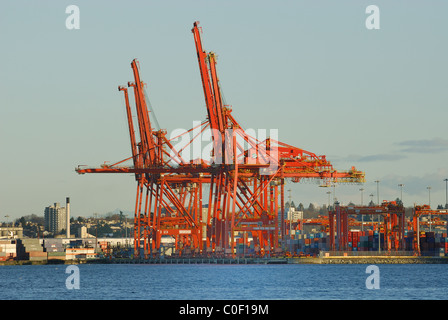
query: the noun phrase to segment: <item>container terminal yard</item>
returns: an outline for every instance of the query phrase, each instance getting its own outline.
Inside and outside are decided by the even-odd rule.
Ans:
[[[399,263],[444,263],[448,251],[447,224],[443,217],[448,210],[430,210],[428,206],[414,206],[410,216],[404,216],[405,210],[399,203],[384,201],[382,206],[376,206],[372,203],[368,206],[336,206],[325,215],[320,215],[316,218],[303,218],[303,212],[296,211],[293,203],[286,203],[289,213],[286,217],[286,239],[276,254],[261,255],[261,249],[251,232],[235,231],[234,235],[236,243],[233,254],[215,253],[201,253],[193,247],[180,247],[181,243],[171,236],[161,236],[161,247],[158,253],[150,257],[144,258],[144,248],[140,248],[140,256],[134,256],[134,241],[131,237],[119,238],[99,238],[85,232],[81,234],[86,238],[75,238],[65,231],[65,237],[32,238],[23,235],[23,227],[0,227],[0,264],[83,263],[87,262],[126,263],[270,263],[362,263],[376,261]],[[66,221],[70,220],[70,210],[65,210]],[[208,211],[205,206],[202,216],[204,220]],[[380,223],[374,215],[380,217]],[[270,248],[265,248],[268,253]]]
[[[109,173],[133,174],[137,185],[132,243],[128,245],[108,239],[6,239],[0,241],[0,260],[37,262],[74,261],[168,263],[302,263],[338,263],[364,261],[369,257],[373,259],[394,259],[395,263],[415,263],[419,261],[444,263],[448,246],[445,216],[448,210],[434,210],[425,204],[414,206],[412,216],[407,218],[401,201],[385,201],[369,206],[344,206],[335,201],[326,214],[316,219],[291,218],[285,215],[285,182],[298,183],[311,180],[319,182],[322,187],[329,187],[338,184],[361,184],[365,182],[365,173],[353,167],[346,171],[336,170],[326,157],[276,140],[275,131],[264,137],[254,137],[234,118],[232,107],[225,104],[218,77],[216,53],[203,50],[199,22],[194,22],[192,30],[206,107],[206,120],[177,137],[169,139],[166,130],[160,129],[140,75],[140,64],[135,58],[131,63],[133,81],[117,88],[123,95],[127,118],[132,156],[112,164],[104,164],[98,167],[79,166],[75,169],[78,174]],[[182,152],[189,145],[193,146],[205,131],[210,132],[212,149],[209,159],[185,157]],[[180,137],[190,140],[180,148],[172,144]],[[308,225],[319,226],[320,231],[306,231]],[[360,217],[372,217],[364,222]]]
[[[218,253],[197,250],[192,246],[186,247],[172,236],[162,236],[160,250],[155,254],[145,258],[143,246],[139,248],[140,254],[135,256],[134,240],[130,238],[32,238],[23,237],[20,233],[15,235],[9,235],[7,230],[16,228],[0,228],[0,264],[93,263],[220,263],[224,264],[283,263],[435,263],[448,263],[448,242],[446,222],[437,216],[447,214],[447,210],[429,210],[428,206],[414,207],[413,216],[402,220],[404,224],[392,224],[392,220],[387,213],[380,213],[378,207],[359,206],[357,207],[338,207],[327,216],[321,216],[317,219],[306,219],[286,220],[286,239],[278,250],[266,247],[265,252],[277,252],[262,255],[260,246],[250,232],[235,231],[234,237],[236,244],[232,252],[225,254],[223,250]],[[375,212],[381,216],[378,234],[378,221],[362,222],[350,211]],[[341,237],[337,236],[337,225],[341,225]],[[432,214],[431,220],[422,218],[422,216]],[[384,210],[393,204],[384,202]],[[428,231],[430,224],[433,231]],[[331,225],[329,217],[334,220]],[[340,218],[333,218],[334,214]]]

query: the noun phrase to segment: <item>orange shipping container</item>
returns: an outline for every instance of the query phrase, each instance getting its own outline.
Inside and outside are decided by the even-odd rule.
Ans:
[[[29,253],[29,257],[45,257],[47,256],[47,252],[31,251]]]
[[[48,256],[48,260],[66,260],[66,257],[64,256]]]

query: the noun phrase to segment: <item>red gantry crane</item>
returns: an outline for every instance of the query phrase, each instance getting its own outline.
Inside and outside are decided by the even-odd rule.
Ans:
[[[349,215],[378,215],[383,217],[383,226],[385,237],[385,245],[386,250],[403,250],[405,245],[404,230],[405,232],[405,209],[402,204],[395,201],[385,201],[379,206],[340,206],[337,202],[335,205],[335,209],[329,212],[330,246],[330,250],[348,250]],[[380,227],[377,229],[380,231]]]
[[[428,205],[418,205],[414,206],[412,221],[413,227],[413,245],[414,251],[417,255],[421,255],[420,240],[420,225],[423,223],[420,221],[420,217],[425,215],[430,217],[427,223],[429,225],[434,225],[434,215],[437,219],[441,215],[448,215],[448,209],[433,209]],[[446,225],[446,222],[441,221],[436,225]]]
[[[252,237],[256,254],[262,256],[281,252],[285,235],[284,204],[284,192],[285,178],[297,183],[307,178],[321,180],[324,184],[335,183],[364,183],[364,173],[353,168],[346,172],[337,171],[325,157],[294,147],[271,138],[257,139],[249,135],[233,117],[231,108],[224,105],[216,68],[216,55],[212,52],[208,53],[203,49],[198,22],[194,22],[192,31],[195,43],[207,112],[207,120],[181,135],[210,130],[213,146],[211,159],[184,160],[181,155],[184,148],[176,150],[171,142],[179,137],[167,139],[165,130],[153,129],[143,82],[140,78],[137,60],[131,62],[135,82],[127,84],[134,89],[135,111],[138,122],[138,132],[134,127],[127,88],[120,86],[119,90],[124,92],[131,144],[132,157],[111,165],[104,165],[99,168],[76,168],[78,174],[91,173],[134,173],[137,183],[134,224],[134,256],[154,257],[159,255],[163,236],[173,237],[175,244],[175,254],[182,255],[235,256],[236,236],[242,234],[245,239]],[[132,159],[133,165],[124,166],[123,162]],[[194,139],[201,139],[197,133],[187,145],[192,144]]]

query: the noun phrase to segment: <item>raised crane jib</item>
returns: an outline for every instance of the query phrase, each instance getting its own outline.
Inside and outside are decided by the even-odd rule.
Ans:
[[[222,103],[216,71],[216,60],[214,54],[208,54],[203,50],[199,28],[198,26],[199,22],[195,22],[192,31],[194,38],[200,71],[207,111],[210,128],[212,131],[212,136],[214,143],[214,149],[216,152],[215,157],[222,159],[224,141],[225,141],[224,135],[225,129],[224,119],[222,109]]]
[[[139,146],[140,148],[139,153],[143,155],[143,161],[145,166],[151,166],[156,164],[156,156],[155,143],[148,111],[143,88],[143,84],[140,78],[139,71],[138,62],[135,58],[131,64],[132,69],[134,74],[134,78],[135,82],[129,85],[134,87],[135,99],[137,114],[139,129],[140,137],[141,141]]]

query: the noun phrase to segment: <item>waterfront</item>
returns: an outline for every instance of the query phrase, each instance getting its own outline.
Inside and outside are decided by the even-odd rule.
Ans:
[[[0,300],[100,300],[104,299],[119,300],[298,300],[444,300],[448,291],[448,279],[447,266],[438,264],[434,265],[407,264],[395,265],[379,264],[380,278],[380,289],[374,290],[366,288],[366,280],[369,275],[366,271],[367,264],[345,265],[211,265],[207,264],[193,265],[103,264],[79,264],[80,288],[68,290],[65,283],[69,276],[66,272],[67,265],[41,265],[1,266],[0,271]]]

